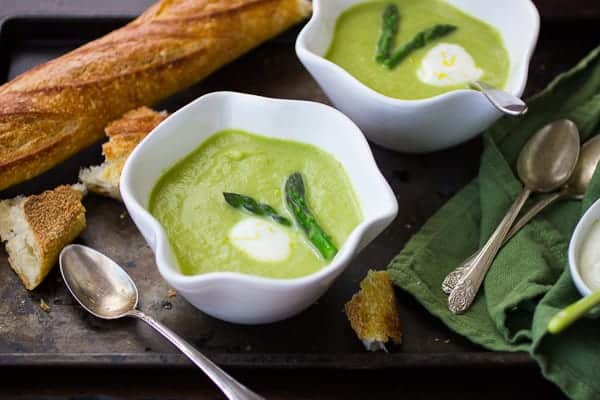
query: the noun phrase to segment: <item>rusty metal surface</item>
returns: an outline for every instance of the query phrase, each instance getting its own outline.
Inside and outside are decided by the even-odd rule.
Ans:
[[[526,354],[493,353],[485,351],[451,332],[407,295],[398,291],[405,342],[388,354],[367,354],[353,334],[342,312],[343,305],[357,289],[358,283],[369,268],[383,268],[427,218],[476,174],[481,145],[479,139],[450,150],[428,155],[403,155],[372,146],[377,162],[396,193],[400,206],[399,215],[390,228],[358,256],[323,298],[304,313],[287,321],[263,326],[242,326],[225,323],[202,314],[180,297],[167,298],[168,287],[156,270],[151,252],[129,218],[123,206],[115,201],[90,195],[85,199],[88,227],[77,241],[104,252],[126,268],[139,287],[141,307],[224,365],[248,367],[311,367],[361,369],[401,367],[467,365],[472,366],[523,365],[532,363]],[[132,320],[102,321],[88,315],[70,298],[55,268],[39,289],[27,293],[9,267],[4,250],[0,250],[0,366],[121,366],[125,367],[186,366],[191,365],[169,345],[140,323]],[[238,61],[224,68],[202,83],[173,97],[159,107],[172,111],[203,94],[214,90],[234,90],[275,97],[313,100],[327,103],[327,99],[295,57],[292,43],[293,31],[250,53]],[[32,66],[65,52],[125,22],[122,18],[31,18],[10,19],[4,24],[0,38],[0,80],[9,79]],[[572,26],[546,24],[533,62],[529,93],[539,89],[553,76],[570,66],[594,46],[593,24]],[[100,146],[96,145],[41,177],[0,194],[4,198],[23,193],[36,193],[63,183],[74,182],[79,168],[100,161]],[[38,306],[42,298],[51,306],[47,313]],[[572,32],[569,38],[560,32]]]

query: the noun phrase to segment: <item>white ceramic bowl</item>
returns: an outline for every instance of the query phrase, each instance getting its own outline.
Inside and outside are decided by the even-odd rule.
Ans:
[[[570,241],[568,253],[569,265],[571,277],[576,287],[583,297],[592,294],[592,291],[582,279],[579,269],[578,262],[581,251],[581,247],[587,237],[594,222],[600,220],[600,200],[597,200],[586,212],[579,221],[573,234]]]
[[[487,128],[501,116],[481,93],[473,90],[458,90],[422,100],[400,100],[385,96],[365,86],[339,66],[324,58],[331,42],[337,17],[349,7],[366,0],[313,0],[313,16],[297,38],[296,51],[299,58],[337,108],[349,116],[373,142],[398,151],[409,152],[428,152],[443,149],[469,140]],[[446,0],[452,5],[488,23],[497,29],[503,38],[511,59],[509,78],[504,89],[517,96],[521,96],[526,84],[530,59],[536,44],[539,30],[539,13],[530,0]]]
[[[384,230],[396,216],[398,206],[394,194],[377,167],[367,142],[358,127],[340,112],[328,106],[313,102],[272,99],[231,92],[216,92],[199,98],[176,112],[163,122],[136,148],[127,161],[121,179],[121,194],[129,213],[155,254],[157,267],[164,279],[192,304],[206,313],[226,321],[248,324],[269,323],[289,317],[307,308],[322,295],[357,253]],[[215,132],[231,127],[272,137],[295,140],[312,144],[332,154],[344,167],[353,185],[363,213],[363,220],[352,232],[330,264],[316,273],[297,279],[273,279],[228,272],[220,272],[189,276],[181,273],[162,226],[147,210],[151,190],[163,172],[196,148]]]

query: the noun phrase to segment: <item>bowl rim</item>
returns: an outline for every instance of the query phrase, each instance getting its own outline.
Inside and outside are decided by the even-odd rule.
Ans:
[[[428,105],[472,94],[484,96],[481,92],[471,89],[458,89],[421,99],[401,99],[388,96],[378,92],[360,81],[342,67],[320,55],[308,49],[307,42],[307,35],[321,20],[323,14],[321,2],[333,0],[313,0],[313,13],[308,22],[299,33],[295,43],[295,50],[300,61],[309,60],[333,71],[362,91],[372,99],[393,106],[415,106]],[[523,94],[529,76],[529,65],[538,40],[540,27],[540,17],[539,12],[532,0],[525,0],[521,2],[527,9],[532,22],[531,28],[532,35],[530,43],[522,57],[515,74],[521,70],[519,84],[512,90],[507,91],[513,95],[519,97]],[[460,10],[470,15],[465,9],[452,5]],[[353,3],[343,10],[350,8]],[[371,0],[362,0],[366,3]]]
[[[313,101],[280,99],[229,91],[220,91],[206,94],[199,97],[182,107],[163,121],[146,136],[128,158],[122,171],[120,190],[124,203],[131,214],[144,219],[149,228],[149,234],[153,236],[154,244],[149,244],[155,254],[155,260],[160,273],[167,281],[177,288],[193,290],[202,285],[207,285],[219,281],[235,281],[241,283],[258,285],[273,290],[283,290],[318,283],[347,265],[356,252],[362,238],[372,225],[383,222],[386,226],[393,221],[398,211],[398,205],[395,195],[379,169],[366,139],[359,128],[345,115],[333,107]],[[166,255],[170,254],[175,258],[165,231],[160,223],[138,200],[131,187],[134,171],[138,158],[153,145],[149,140],[150,136],[163,135],[172,132],[170,126],[177,120],[188,114],[188,110],[193,109],[209,101],[216,101],[220,97],[244,97],[253,102],[278,103],[286,104],[290,106],[315,105],[324,109],[329,113],[336,113],[348,122],[352,128],[351,133],[366,153],[368,164],[363,167],[371,169],[373,179],[386,195],[387,207],[381,209],[378,214],[368,218],[364,217],[351,232],[332,261],[311,274],[296,278],[272,278],[236,272],[219,271],[193,275],[185,275],[180,272],[176,261],[174,266]],[[208,133],[197,145],[199,145],[219,131]],[[304,142],[300,137],[291,139]],[[188,151],[182,154],[181,158],[185,157]],[[354,181],[349,175],[350,183]],[[241,125],[238,129],[245,129]],[[322,149],[333,156],[329,151]]]
[[[579,271],[578,258],[578,253],[583,242],[586,238],[593,223],[600,220],[600,198],[592,204],[579,220],[569,242],[568,255],[569,271],[574,284],[582,296],[587,296],[593,293],[592,291],[582,278]]]

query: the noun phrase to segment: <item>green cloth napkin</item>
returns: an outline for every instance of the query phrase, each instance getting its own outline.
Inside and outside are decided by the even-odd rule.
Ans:
[[[581,215],[600,195],[600,170],[596,173],[584,201],[563,201],[549,208],[524,228],[501,250],[487,275],[478,298],[467,313],[457,316],[447,310],[447,297],[441,290],[441,282],[449,272],[487,240],[522,187],[514,168],[521,149],[530,136],[547,123],[562,118],[572,119],[579,128],[582,142],[594,134],[600,133],[600,48],[597,48],[574,68],[558,77],[542,92],[530,99],[528,115],[520,118],[502,118],[484,134],[484,149],[478,178],[468,185],[436,213],[409,242],[404,249],[390,264],[389,271],[394,283],[414,296],[430,312],[439,318],[454,331],[491,350],[528,351],[539,364],[544,375],[574,399],[600,399],[600,320],[584,318],[562,334],[555,336],[546,333],[547,322],[558,311],[579,298],[568,273],[567,250],[570,236]]]

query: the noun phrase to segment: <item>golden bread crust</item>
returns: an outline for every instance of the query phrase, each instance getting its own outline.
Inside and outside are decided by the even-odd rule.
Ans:
[[[84,229],[86,225],[85,214],[85,209],[81,202],[84,193],[69,186],[64,185],[38,195],[33,195],[26,198],[23,203],[23,210],[26,219],[33,232],[39,252],[42,270],[39,282],[35,282],[35,286],[40,283],[57,261],[62,248],[73,241]]]
[[[105,158],[105,162],[100,165],[82,169],[79,174],[80,181],[85,184],[88,190],[97,194],[121,200],[119,188],[120,177],[127,158],[140,141],[146,136],[161,122],[169,115],[165,112],[157,112],[145,106],[125,113],[121,118],[110,123],[105,129],[106,134],[110,140],[102,145]]]
[[[161,122],[168,117],[168,113],[164,112],[157,112],[145,106],[125,113],[121,118],[110,123],[105,129],[105,133],[109,137],[109,141],[103,144],[103,151],[106,161],[115,161],[124,158],[126,159],[141,140],[146,136]]]
[[[127,111],[143,105],[150,105],[200,80],[218,68],[303,19],[310,8],[306,0],[163,0],[153,6],[130,24],[61,57],[34,68],[0,87],[0,190],[40,174],[85,147],[101,139],[104,126]]]
[[[376,342],[382,345],[391,340],[396,344],[401,343],[402,337],[399,315],[394,291],[390,277],[386,271],[370,271],[360,284],[361,289],[345,306],[345,312],[355,333],[366,344]]]

